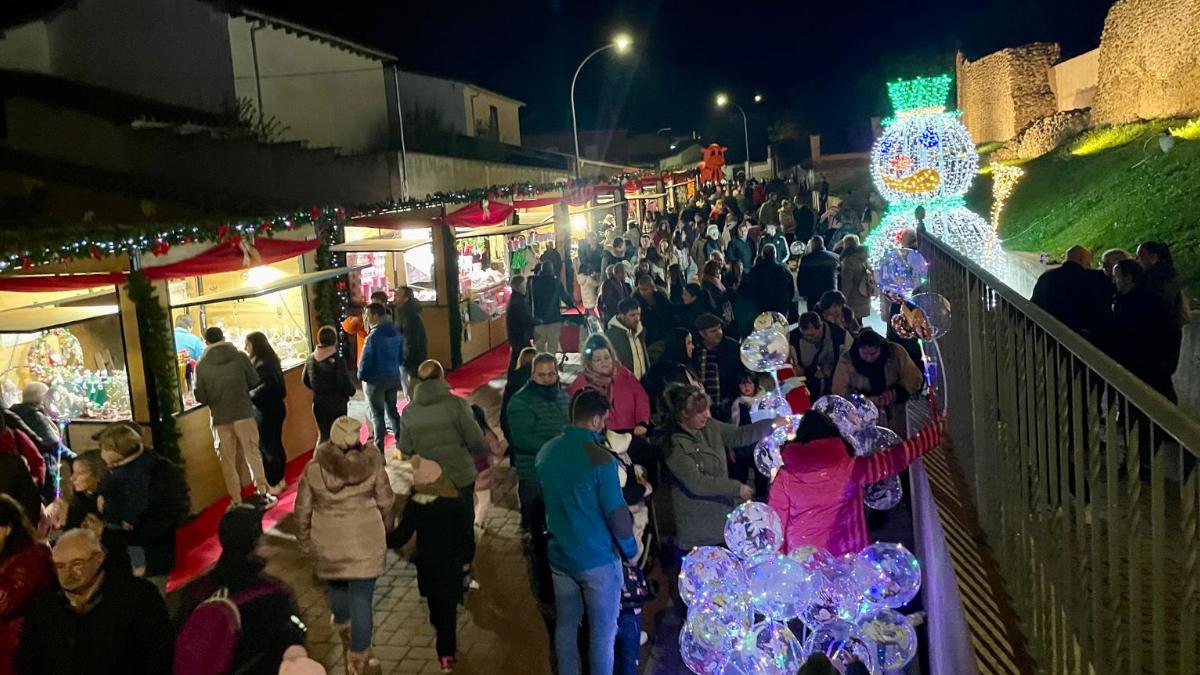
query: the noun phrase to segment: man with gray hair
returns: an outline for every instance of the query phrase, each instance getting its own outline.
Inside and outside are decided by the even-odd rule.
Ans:
[[[53,561],[60,589],[44,594],[32,602],[26,615],[20,642],[13,660],[16,672],[25,675],[56,675],[64,673],[87,673],[91,675],[159,675],[172,672],[175,637],[164,600],[150,582],[133,576],[125,569],[108,569],[105,553],[96,534],[88,530],[74,528],[61,536],[53,549]]]

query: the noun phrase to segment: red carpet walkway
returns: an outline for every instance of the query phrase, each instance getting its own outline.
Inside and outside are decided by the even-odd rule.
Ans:
[[[168,590],[175,590],[204,573],[218,559],[220,548],[216,534],[218,522],[230,504],[228,496],[205,509],[176,532],[176,563],[169,580]],[[504,374],[508,365],[509,349],[505,344],[447,374],[447,380],[455,394],[465,396]],[[288,487],[280,496],[278,504],[264,514],[263,529],[268,530],[292,512],[296,497],[296,484],[312,454],[311,450],[288,462],[285,474]],[[405,402],[400,402],[401,411]]]

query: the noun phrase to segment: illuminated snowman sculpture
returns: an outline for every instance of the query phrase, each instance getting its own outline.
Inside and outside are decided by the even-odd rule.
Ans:
[[[872,148],[870,166],[876,189],[890,203],[881,223],[867,239],[873,266],[886,251],[897,246],[901,230],[917,227],[916,207],[923,207],[925,212],[923,224],[926,230],[982,265],[989,266],[1000,246],[991,227],[985,219],[966,208],[964,198],[978,172],[979,160],[973,140],[955,112],[946,112],[944,105],[952,81],[948,75],[888,82],[888,93],[896,112],[895,118],[884,121],[885,129]]]

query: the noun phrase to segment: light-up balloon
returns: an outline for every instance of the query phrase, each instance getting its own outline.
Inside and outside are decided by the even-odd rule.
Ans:
[[[803,663],[802,645],[784,623],[771,621],[764,621],[753,626],[730,659],[745,672],[760,675],[794,675]]]
[[[874,648],[873,661],[880,670],[890,671],[902,669],[915,655],[917,650],[917,635],[908,617],[893,610],[884,608],[864,615],[858,622],[859,630]]]
[[[773,478],[775,474],[782,466],[782,459],[779,444],[775,441],[773,436],[769,436],[761,441],[755,446],[754,459],[756,469],[763,475],[769,478]]]
[[[744,588],[744,578],[740,561],[726,549],[713,546],[696,547],[683,558],[679,579],[679,590],[681,598],[690,606],[699,598],[708,595],[717,590],[726,589],[733,585],[740,585]]]
[[[680,656],[685,666],[694,673],[698,675],[722,675],[729,660],[731,650],[727,648],[714,648],[698,637],[690,623],[684,625],[679,635]]]
[[[875,646],[866,639],[855,624],[840,620],[835,620],[817,626],[810,631],[803,644],[803,648],[806,658],[815,653],[821,653],[827,656],[840,672],[845,672],[846,665],[853,659],[860,661],[871,671],[874,662]]]
[[[728,516],[724,530],[725,543],[733,553],[743,560],[752,561],[771,556],[778,552],[783,542],[782,520],[769,505],[758,502],[746,502],[736,507]]]
[[[942,295],[935,293],[922,293],[913,296],[910,301],[921,313],[924,323],[918,326],[914,321],[914,333],[923,340],[937,339],[949,331],[951,327],[951,306],[949,301]]]
[[[900,503],[904,493],[901,481],[898,476],[893,476],[868,485],[864,489],[864,502],[869,508],[880,511],[890,510]]]
[[[878,542],[865,548],[857,554],[853,572],[855,582],[866,600],[873,605],[881,607],[898,608],[910,602],[919,592],[921,585],[921,571],[920,564],[916,557],[901,544]]]
[[[790,355],[790,349],[786,333],[775,329],[756,330],[743,340],[741,347],[741,360],[743,365],[752,372],[766,372],[778,370],[788,363]]]
[[[750,601],[754,611],[770,619],[784,621],[798,616],[808,602],[812,589],[811,576],[801,564],[787,556],[778,555],[749,566],[746,570]]]
[[[787,319],[782,313],[769,311],[760,313],[755,319],[753,325],[755,330],[777,329],[786,334],[789,332],[789,325]]]

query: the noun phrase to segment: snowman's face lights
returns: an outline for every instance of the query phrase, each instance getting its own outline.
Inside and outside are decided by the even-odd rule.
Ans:
[[[965,195],[978,168],[978,157],[968,133],[952,113],[914,114],[910,113],[897,116],[872,149],[872,172],[877,186],[883,196],[890,201],[908,201]]]

